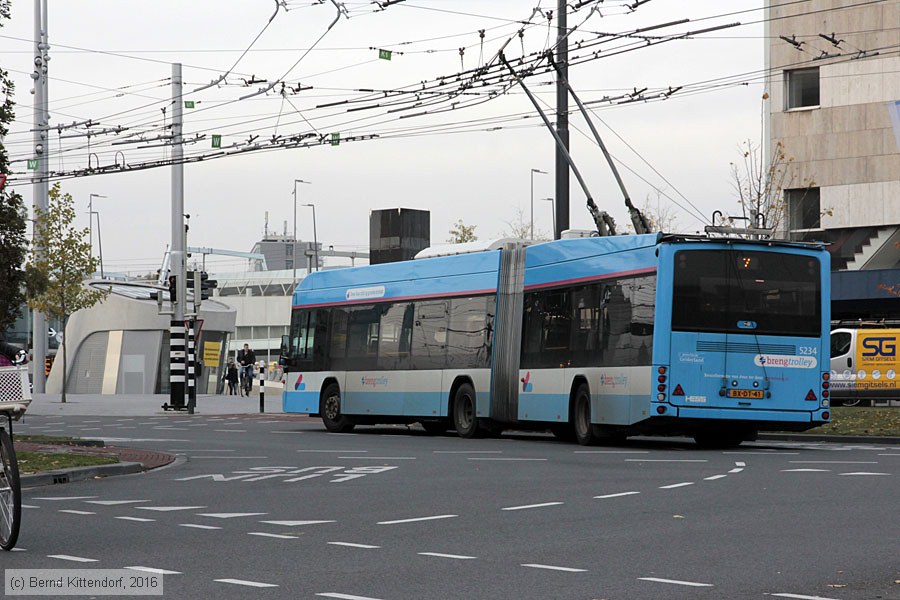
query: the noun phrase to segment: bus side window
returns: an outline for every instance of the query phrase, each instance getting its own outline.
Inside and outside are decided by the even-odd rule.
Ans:
[[[831,334],[831,358],[843,356],[849,352],[851,344],[851,334],[848,332],[835,332]]]

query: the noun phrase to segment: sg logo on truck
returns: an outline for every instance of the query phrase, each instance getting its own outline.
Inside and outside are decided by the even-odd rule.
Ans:
[[[896,341],[894,337],[869,337],[863,340],[862,345],[864,349],[861,355],[864,357],[892,357],[896,356]]]

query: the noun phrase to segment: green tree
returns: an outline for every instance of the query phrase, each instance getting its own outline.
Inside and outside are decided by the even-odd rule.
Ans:
[[[450,243],[463,243],[477,241],[477,236],[475,233],[476,225],[465,225],[460,218],[449,231],[450,236],[447,241]]]
[[[49,206],[46,212],[36,211],[34,244],[29,265],[30,277],[34,279],[28,303],[31,308],[60,320],[64,332],[69,316],[79,310],[90,307],[105,298],[108,292],[85,287],[82,283],[94,273],[99,263],[98,259],[92,256],[87,227],[79,230],[72,226],[76,215],[72,195],[61,192],[60,183],[55,183],[49,193]],[[62,345],[63,367],[62,403],[66,401],[67,355],[67,340],[64,333]]]
[[[23,267],[27,253],[26,226],[26,210],[23,204],[22,197],[7,185],[0,189],[0,337],[12,326],[21,313],[21,307],[25,300]],[[13,100],[14,84],[9,77],[7,71],[0,69],[0,93],[3,97],[0,106],[0,141],[8,134],[8,124],[14,120],[14,104]],[[0,143],[0,175],[9,174],[9,162],[6,148]],[[0,28],[10,16],[10,0],[0,0]]]

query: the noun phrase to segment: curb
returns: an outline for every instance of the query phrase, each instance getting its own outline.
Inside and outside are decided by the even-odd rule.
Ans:
[[[839,435],[792,434],[788,433],[784,434],[776,433],[759,433],[758,440],[786,441],[807,442],[827,442],[873,444],[896,444],[900,445],[900,438],[888,436],[861,436]]]
[[[31,475],[24,475],[20,477],[22,487],[33,487],[67,483],[97,478],[137,473],[144,471],[142,463],[132,462],[124,462],[107,465],[102,465],[55,470]]]

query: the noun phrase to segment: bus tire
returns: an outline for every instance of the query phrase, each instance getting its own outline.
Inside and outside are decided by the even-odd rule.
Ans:
[[[598,439],[594,426],[591,421],[591,399],[589,389],[587,385],[583,383],[577,388],[574,396],[573,405],[572,424],[576,441],[581,445],[593,445],[597,443]]]
[[[458,435],[463,438],[473,438],[477,436],[478,432],[478,421],[476,415],[476,402],[475,391],[472,385],[468,383],[463,383],[457,389],[454,395],[452,415],[453,426],[456,430]]]
[[[332,383],[327,386],[323,392],[319,410],[323,423],[328,431],[334,433],[346,433],[352,431],[356,424],[352,419],[341,412],[341,398],[340,389],[337,383]]]

